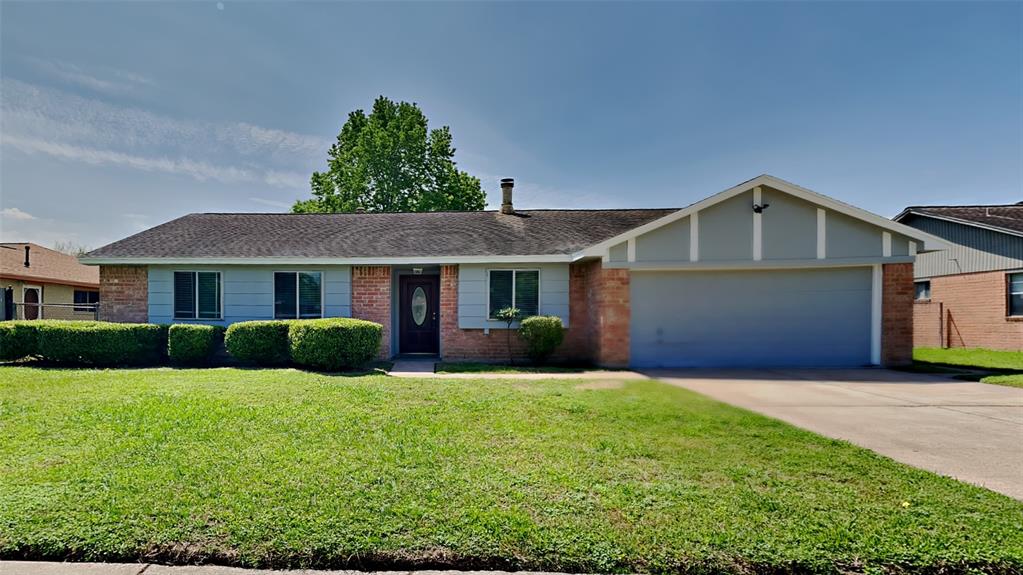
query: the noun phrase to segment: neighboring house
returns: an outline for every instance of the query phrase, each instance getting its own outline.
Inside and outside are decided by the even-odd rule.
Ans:
[[[0,287],[13,297],[14,306],[13,317],[7,317],[8,308],[5,304],[0,312],[4,314],[3,319],[95,319],[95,307],[99,300],[100,274],[96,268],[80,264],[75,257],[32,243],[1,243],[0,248]]]
[[[973,206],[910,206],[893,219],[946,240],[951,244],[948,251],[920,254],[914,268],[916,299],[914,315],[915,345],[921,347],[973,347],[1006,350],[1023,350],[1023,202],[1012,205]]]
[[[504,201],[500,211],[413,213],[281,214],[191,214],[90,252],[81,261],[100,266],[104,319],[122,321],[229,323],[254,319],[336,316],[365,318],[385,325],[382,355],[423,353],[454,359],[499,360],[506,357],[504,324],[493,317],[499,309],[514,305],[526,314],[558,315],[568,329],[557,359],[613,366],[853,366],[909,362],[912,342],[912,265],[915,253],[945,247],[937,238],[765,174],[683,209],[514,210],[511,179],[502,181]]]

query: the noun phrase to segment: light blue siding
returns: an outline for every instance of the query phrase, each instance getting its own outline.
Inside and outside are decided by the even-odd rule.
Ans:
[[[688,216],[676,221],[665,225],[640,236],[636,240],[636,261],[655,262],[688,260],[690,251],[690,219]]]
[[[175,323],[173,316],[173,275],[175,271],[217,271],[221,273],[223,300],[223,320],[177,320],[192,323],[205,323],[225,326],[240,321],[273,319],[273,273],[279,271],[320,271],[323,275],[323,305],[324,317],[351,317],[351,275],[349,266],[283,266],[241,265],[219,266],[206,265],[192,266],[155,266],[149,266],[148,279],[149,321],[153,323]]]
[[[760,216],[762,262],[753,261],[754,228],[753,191],[747,191],[698,211],[698,262],[690,262],[690,229],[692,217],[687,216],[635,237],[636,255],[635,262],[626,262],[624,242],[609,249],[608,268],[657,269],[751,267],[806,267],[858,265],[912,260],[907,236],[891,231],[892,249],[890,258],[883,257],[883,228],[825,207],[825,260],[818,260],[818,211],[822,206],[770,187],[761,186],[761,202],[769,205]]]
[[[458,300],[459,318],[459,327],[463,329],[480,329],[484,328],[501,329],[505,327],[504,322],[487,320],[487,269],[540,269],[540,314],[545,315],[554,315],[561,318],[565,327],[569,327],[569,264],[533,264],[509,265],[463,264],[459,266]]]
[[[992,230],[921,216],[913,215],[905,219],[902,223],[947,240],[953,243],[950,249],[934,252],[924,253],[917,256],[914,272],[915,277],[922,278],[968,273],[1018,269],[1023,268],[1023,237],[1013,235]]]
[[[623,262],[627,261],[627,242],[623,242],[614,246],[609,249],[609,260],[613,262]]]
[[[752,260],[752,243],[753,239],[752,218],[752,190],[713,205],[699,212],[698,222],[699,234],[699,260],[704,261],[719,261]]]

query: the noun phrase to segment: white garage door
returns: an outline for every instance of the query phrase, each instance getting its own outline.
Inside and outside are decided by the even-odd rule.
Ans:
[[[871,267],[798,270],[743,271],[632,272],[631,277],[631,356],[633,365],[640,367],[862,366],[870,363],[871,313]]]

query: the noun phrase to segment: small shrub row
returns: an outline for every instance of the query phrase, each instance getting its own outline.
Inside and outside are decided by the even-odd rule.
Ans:
[[[359,367],[372,360],[378,353],[382,335],[382,326],[373,322],[344,318],[274,321],[254,321],[235,323],[227,329],[225,340],[226,350],[235,358],[263,365],[281,365],[290,362],[310,368],[326,370],[339,370]]]
[[[158,364],[166,360],[178,365],[202,365],[210,362],[223,341],[232,357],[262,365],[282,365],[290,363],[321,370],[339,370],[360,367],[378,355],[383,326],[372,322],[343,318],[310,320],[238,322],[226,330],[218,326],[195,324],[178,324],[168,325],[49,320],[0,322],[0,362],[33,357],[60,364],[98,366]]]
[[[157,363],[162,360],[166,328],[153,324],[138,324],[85,321],[33,320],[0,323],[0,359],[11,360],[34,356],[56,363],[97,366],[130,365],[144,365]]]
[[[210,362],[223,340],[224,328],[217,326],[198,324],[173,324],[168,328],[167,351],[168,357],[172,363],[183,365],[202,365]]]

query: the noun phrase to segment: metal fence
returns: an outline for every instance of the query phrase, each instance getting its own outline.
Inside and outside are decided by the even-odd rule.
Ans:
[[[99,304],[47,304],[19,303],[13,302],[5,306],[3,320],[24,320],[47,319],[91,321],[99,319]]]

